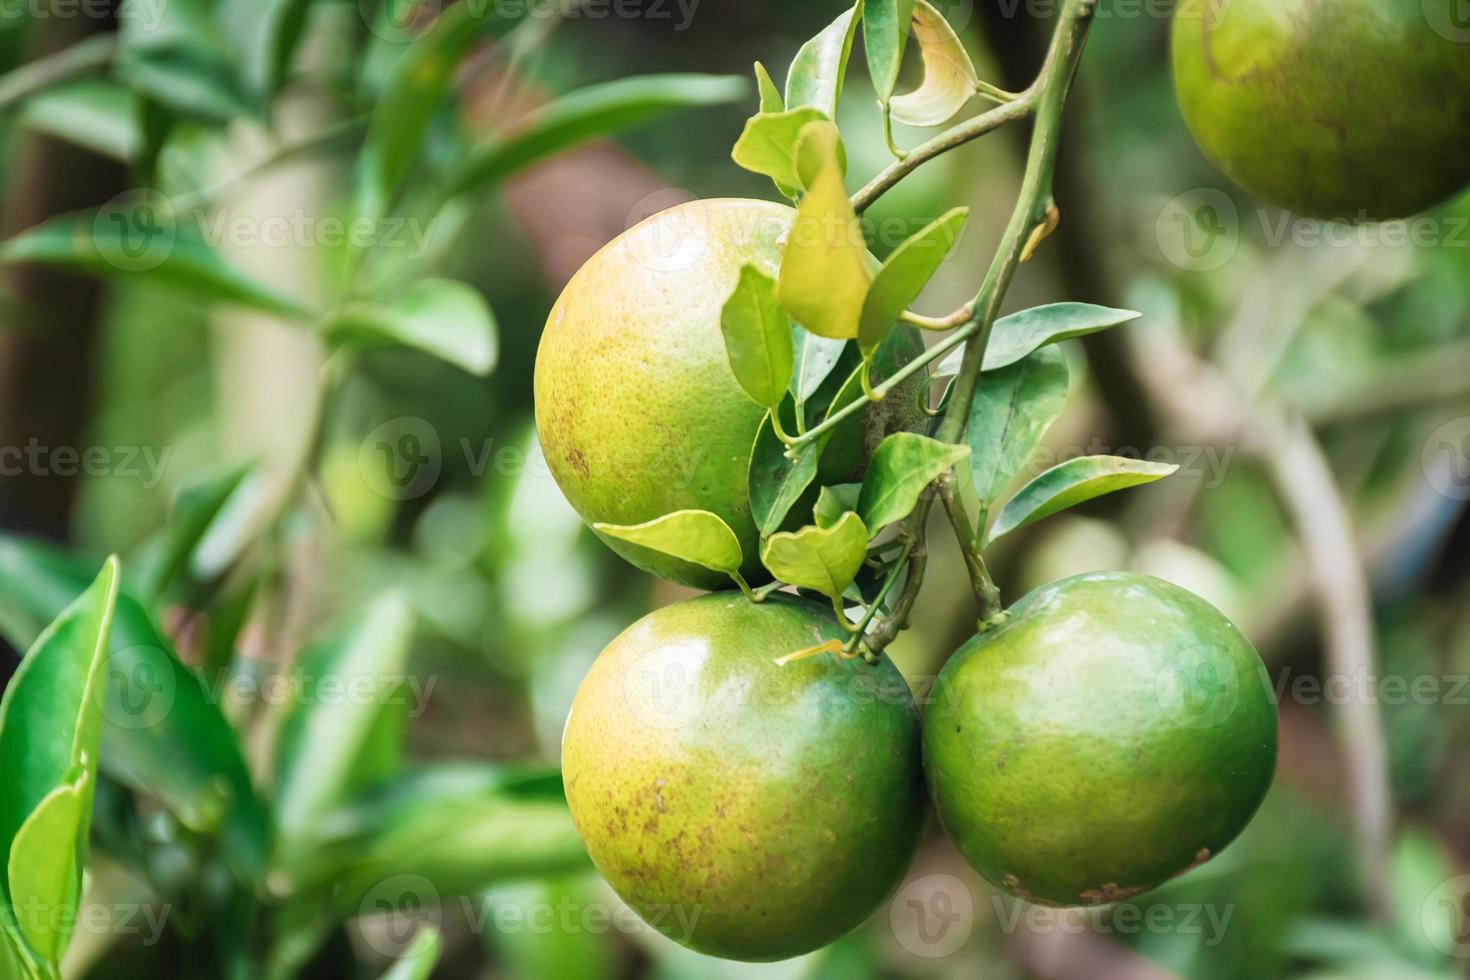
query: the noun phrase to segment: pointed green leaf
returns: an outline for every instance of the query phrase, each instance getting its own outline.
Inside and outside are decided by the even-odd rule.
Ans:
[[[820,110],[810,107],[799,107],[788,111],[762,112],[749,118],[732,151],[732,160],[744,169],[772,178],[781,194],[794,198],[802,184],[796,165],[796,144],[804,126],[827,119]]]
[[[1038,348],[1093,333],[1135,320],[1141,316],[1139,312],[1071,302],[1046,305],[1029,309],[998,319],[993,326],[991,336],[986,348],[983,371],[995,370],[1017,362]],[[943,358],[934,373],[935,377],[952,376],[958,372],[966,348],[962,345]]]
[[[361,618],[346,632],[307,651],[298,662],[303,675],[317,685],[329,680],[345,691],[366,691],[370,696],[306,698],[294,704],[282,725],[276,760],[276,808],[281,835],[297,840],[310,835],[327,810],[341,802],[371,738],[373,725],[380,719],[380,710],[389,697],[400,697],[415,619],[404,597],[392,591],[376,599]]]
[[[1090,456],[1072,459],[1043,472],[1021,489],[1000,511],[986,537],[986,545],[1008,533],[1083,502],[1111,492],[1155,481],[1176,472],[1178,466],[1112,456]]]
[[[622,130],[679,109],[734,103],[746,96],[750,84],[741,77],[693,74],[669,74],[624,78],[570,92],[534,112],[510,134],[473,150],[450,184],[452,195],[482,190],[535,163],[584,142]]]
[[[0,836],[7,872],[4,895],[12,906],[39,914],[16,916],[21,932],[35,951],[51,962],[58,957],[66,936],[50,932],[50,921],[58,906],[76,900],[86,850],[101,728],[99,676],[108,642],[117,597],[119,570],[117,558],[110,558],[91,587],[46,628],[22,662],[0,700]],[[34,918],[47,920],[41,924],[25,921]]]
[[[778,113],[784,111],[785,106],[782,94],[761,62],[757,61],[754,65],[754,72],[757,82],[760,101],[758,110],[762,113]]]
[[[801,446],[794,461],[785,457],[786,447],[774,433],[768,415],[760,425],[753,448],[748,474],[748,485],[752,516],[762,536],[776,532],[785,521],[788,514],[815,479],[819,468],[820,456],[828,440],[821,438]],[[783,415],[787,423],[793,422],[795,416],[788,402]]]
[[[215,8],[222,25],[222,33],[234,49],[238,71],[243,89],[261,105],[266,105],[281,87],[303,34],[312,0],[232,0]]]
[[[848,512],[857,510],[862,485],[854,483],[825,486],[821,488],[814,510],[814,518],[817,526],[823,528],[831,528]]]
[[[913,433],[901,432],[886,437],[874,452],[862,485],[858,510],[866,525],[874,531],[904,518],[913,510],[925,488],[939,476],[969,455],[970,447],[946,443]]]
[[[837,339],[856,338],[861,314],[873,274],[862,230],[843,185],[839,163],[840,137],[832,123],[818,122],[805,125],[798,143],[798,161],[817,160],[821,164],[805,183],[809,190],[801,201],[783,253],[778,282],[778,297],[788,313],[808,330],[820,336]]]
[[[421,350],[475,375],[486,376],[494,369],[498,352],[495,316],[479,291],[462,282],[440,279],[422,279],[409,286],[402,294],[386,304],[353,300],[326,316],[320,328],[328,341],[336,345],[363,348],[403,346]]]
[[[857,25],[856,7],[839,15],[831,24],[801,47],[789,67],[785,93],[786,107],[813,106],[823,111],[829,119],[835,119]]]
[[[222,714],[217,693],[207,690],[200,676],[182,664],[142,606],[126,593],[118,594],[103,678],[105,682],[100,767],[113,779],[163,803],[185,827],[199,834],[220,834],[222,854],[240,874],[253,878],[263,870],[271,831],[269,818],[255,791],[233,728]],[[46,545],[17,538],[0,538],[0,630],[14,646],[23,647],[35,641],[47,622],[56,617],[86,591],[91,576],[80,562]]]
[[[959,207],[949,211],[898,246],[883,263],[872,284],[863,307],[859,331],[859,344],[864,353],[875,349],[900,317],[918,297],[953,248],[968,217],[969,208]]]
[[[871,78],[880,102],[888,102],[896,86],[911,25],[915,0],[862,0],[862,20],[865,52]]]
[[[132,161],[144,142],[138,119],[139,98],[126,87],[110,79],[88,78],[36,94],[23,103],[16,118],[26,128],[51,135],[111,158],[126,162]]]
[[[727,574],[738,573],[743,561],[740,543],[735,534],[719,516],[703,510],[681,510],[641,524],[623,526],[600,523],[593,524],[594,530],[603,535],[653,549],[676,558]]]
[[[798,324],[793,324],[794,363],[790,389],[797,403],[805,403],[817,391],[829,376],[841,357],[845,347],[845,340],[822,337],[812,333]]]
[[[161,596],[168,587],[186,572],[193,556],[228,502],[254,468],[254,464],[245,464],[206,476],[184,487],[173,502],[166,525],[158,535],[148,543],[146,552],[136,562],[130,557],[129,589],[136,595],[151,599]]]
[[[42,799],[19,829],[11,845],[7,871],[8,890],[20,930],[30,948],[48,964],[58,961],[70,936],[80,892],[85,835],[89,815],[83,811],[90,798],[95,771],[79,770],[74,781],[56,787]]]
[[[918,0],[912,12],[912,32],[920,46],[924,65],[924,77],[919,89],[890,99],[891,116],[897,121],[919,127],[940,126],[958,113],[979,90],[979,79],[968,53],[943,14],[925,0]]]
[[[794,586],[813,590],[838,600],[856,576],[866,556],[869,533],[857,513],[849,512],[828,528],[810,526],[795,532],[778,533],[768,539],[763,550],[762,559],[767,568],[780,580]]]
[[[777,300],[775,281],[753,265],[744,265],[741,270],[735,290],[721,309],[721,328],[730,367],[742,389],[758,404],[774,409],[780,405],[789,385],[794,363],[794,356],[791,321]]]
[[[1051,425],[1065,410],[1069,380],[1066,360],[1059,347],[1049,346],[1038,349],[1017,363],[981,375],[971,406],[966,438],[971,449],[970,466],[974,487],[980,500],[988,507],[1024,466]]]
[[[439,960],[442,949],[442,937],[438,929],[431,925],[426,925],[421,927],[403,954],[382,976],[381,980],[427,980]]]

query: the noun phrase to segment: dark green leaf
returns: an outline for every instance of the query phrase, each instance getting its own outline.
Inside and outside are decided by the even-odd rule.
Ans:
[[[227,265],[194,229],[173,223],[165,205],[145,197],[132,204],[115,204],[102,211],[64,215],[24,231],[0,246],[0,263],[42,263],[78,269],[100,276],[135,278],[181,290],[200,299],[243,305],[298,319],[309,315],[301,305]]]
[[[621,526],[595,522],[593,528],[601,534],[638,545],[727,574],[738,573],[743,561],[739,540],[726,523],[715,514],[700,510],[681,510],[639,525]]]
[[[117,77],[137,92],[152,98],[185,115],[220,124],[224,124],[250,114],[250,105],[236,87],[234,78],[226,72],[223,62],[193,50],[171,48],[136,54],[125,53],[118,63]]]
[[[889,524],[907,517],[916,505],[925,488],[939,476],[969,455],[969,447],[941,442],[915,433],[901,432],[886,437],[874,452],[863,483],[858,510],[866,525],[874,532]]]
[[[677,109],[723,104],[738,101],[748,90],[748,83],[740,77],[689,74],[632,77],[589,87],[565,95],[538,111],[512,134],[473,151],[450,187],[455,194],[483,189],[528,166],[589,139],[604,136]]]
[[[392,591],[376,599],[355,624],[340,635],[307,651],[300,659],[301,672],[315,685],[331,682],[346,692],[357,689],[371,693],[371,697],[315,698],[296,702],[282,725],[276,765],[276,811],[282,835],[298,840],[313,834],[316,822],[331,808],[340,803],[372,734],[372,727],[385,703],[408,696],[403,687],[414,622],[409,606],[402,596]]]
[[[801,446],[794,461],[785,456],[786,447],[773,432],[769,416],[761,422],[752,452],[748,481],[752,516],[762,535],[772,534],[782,526],[790,512],[816,477],[825,440],[821,438]],[[783,418],[790,422],[794,421],[794,414],[789,403],[784,406]]]
[[[403,293],[386,304],[353,300],[327,315],[320,329],[332,344],[364,348],[403,346],[421,350],[480,377],[489,374],[495,366],[498,351],[496,324],[491,310],[479,292],[462,282],[440,279],[422,279],[411,284]]]
[[[1058,303],[1029,309],[998,319],[993,326],[991,336],[986,348],[983,370],[990,371],[1015,363],[1038,348],[1113,327],[1136,319],[1142,315],[1138,312],[1080,303]],[[961,346],[946,356],[935,370],[935,377],[951,376],[958,372],[965,348]]]
[[[793,370],[794,358],[791,322],[777,300],[775,281],[755,266],[744,265],[735,290],[722,308],[720,323],[728,361],[737,381],[749,397],[757,403],[773,409],[779,406],[786,393]]]
[[[814,517],[817,527],[829,528],[836,524],[846,512],[857,510],[862,485],[854,483],[825,486],[821,488],[817,502],[814,508]]]
[[[124,592],[118,596],[104,676],[107,686],[103,708],[101,769],[112,778],[165,804],[184,826],[200,834],[221,834],[223,853],[240,872],[254,877],[263,869],[271,830],[268,817],[254,790],[234,732],[219,709],[218,696],[207,689],[199,677],[180,662],[140,604]],[[29,646],[45,625],[84,592],[90,577],[84,565],[48,546],[15,538],[0,538],[0,630],[15,647]]]
[[[302,37],[312,0],[227,0],[216,9],[222,23],[224,36],[233,48],[243,89],[260,104],[265,105],[280,88]]]
[[[73,907],[80,890],[87,844],[101,730],[99,682],[117,597],[119,573],[117,558],[111,558],[94,583],[42,632],[14,675],[0,702],[0,846],[7,856],[4,896],[12,907],[48,911]],[[57,962],[69,936],[66,919],[44,914],[17,917],[20,932],[31,949],[48,963]]]
[[[788,72],[785,93],[786,107],[813,106],[819,109],[830,119],[835,119],[857,25],[856,16],[857,11],[855,7],[845,11],[817,35],[803,45],[794,58]]]
[[[896,86],[909,33],[915,0],[862,0],[862,17],[864,44],[869,71],[880,102],[886,102],[892,94]]]
[[[953,248],[969,213],[969,208],[959,207],[949,211],[899,245],[885,261],[873,281],[862,310],[859,332],[859,345],[866,352],[875,349],[900,317],[918,297]]]
[[[796,532],[783,532],[771,536],[763,548],[762,559],[767,568],[781,581],[802,588],[810,589],[839,600],[858,572],[866,556],[869,533],[863,522],[856,513],[849,512],[829,527],[808,526]]]
[[[973,482],[979,499],[988,506],[1021,470],[1051,425],[1065,410],[1069,379],[1065,356],[1055,345],[1038,349],[1016,363],[994,371],[982,373],[971,404],[967,440],[971,448],[970,465]]]
[[[914,37],[921,49],[925,72],[921,86],[915,91],[891,98],[889,105],[894,119],[910,125],[924,127],[941,125],[957,114],[979,89],[979,79],[969,55],[943,14],[925,0],[918,0],[912,11]]]
[[[840,359],[845,348],[845,340],[817,336],[798,324],[793,324],[794,367],[790,385],[790,389],[796,401],[803,404],[820,388]]]
[[[827,119],[821,111],[812,107],[799,107],[788,111],[762,112],[749,118],[732,152],[733,161],[746,170],[771,177],[782,194],[794,198],[802,184],[796,165],[796,144],[803,126]]]
[[[1155,481],[1177,471],[1178,466],[1113,456],[1089,456],[1072,459],[1043,472],[1021,489],[1000,511],[986,537],[987,545],[1005,534],[1080,503],[1114,491]]]

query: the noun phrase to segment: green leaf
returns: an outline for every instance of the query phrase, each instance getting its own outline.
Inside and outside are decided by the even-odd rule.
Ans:
[[[741,270],[736,288],[722,308],[720,324],[729,364],[740,386],[756,403],[773,409],[779,406],[789,386],[794,364],[792,329],[789,319],[777,300],[775,281],[756,267],[746,264]]]
[[[344,691],[360,690],[370,692],[372,697],[312,698],[296,702],[283,723],[276,759],[276,814],[282,835],[296,840],[311,834],[317,821],[332,807],[340,803],[354,776],[354,769],[363,764],[362,749],[370,742],[373,726],[388,700],[406,696],[402,689],[414,626],[413,614],[403,596],[392,591],[376,599],[354,625],[339,636],[307,651],[298,661],[303,676],[318,685],[330,680]]]
[[[986,545],[1008,533],[1083,502],[1111,492],[1155,481],[1176,472],[1178,466],[1112,456],[1089,456],[1072,459],[1043,472],[1023,487],[1000,511],[986,537]]]
[[[134,93],[111,79],[89,77],[38,94],[25,101],[16,118],[27,129],[50,135],[116,160],[127,162],[134,160],[144,142],[138,122],[138,98]]]
[[[439,960],[442,950],[442,937],[438,929],[431,925],[426,925],[421,927],[402,956],[383,974],[381,980],[427,980]]]
[[[740,77],[693,74],[669,74],[626,78],[577,90],[554,101],[531,115],[514,133],[474,150],[449,186],[455,195],[485,188],[530,165],[593,138],[604,136],[679,109],[725,104],[738,101],[746,95],[749,83]]]
[[[863,0],[861,7],[865,53],[870,74],[880,102],[887,102],[896,86],[909,33],[915,0]]]
[[[79,769],[73,782],[55,787],[34,809],[16,834],[10,849],[7,873],[9,901],[23,913],[18,917],[19,928],[31,950],[48,963],[58,962],[69,938],[80,891],[86,834],[90,815],[87,811],[96,770]]]
[[[970,409],[967,440],[971,449],[970,464],[973,483],[979,499],[988,507],[1024,466],[1048,430],[1065,409],[1069,380],[1066,359],[1058,347],[1050,346],[1038,349],[1013,365],[981,374]]]
[[[983,364],[983,371],[996,370],[1017,362],[1040,347],[1093,333],[1135,320],[1141,316],[1139,312],[1071,302],[1053,304],[1032,308],[998,319],[993,325]],[[942,359],[934,373],[935,378],[958,374],[965,348],[961,346]]]
[[[744,560],[738,538],[719,516],[703,510],[681,510],[641,524],[625,526],[597,523],[592,526],[600,534],[649,548],[682,560],[691,562],[715,571],[733,575],[739,571]]]
[[[866,556],[869,531],[856,513],[849,512],[829,527],[810,526],[795,532],[783,532],[771,536],[765,544],[762,556],[764,564],[778,579],[791,585],[817,591],[838,601],[857,575]]]
[[[758,110],[762,113],[778,113],[784,111],[785,106],[782,94],[761,62],[757,61],[754,65],[754,72],[757,82],[760,102]]]
[[[796,401],[803,404],[817,391],[829,376],[841,357],[845,347],[845,340],[822,337],[812,333],[798,324],[793,324],[794,363],[790,389]]]
[[[174,223],[166,213],[166,205],[143,198],[133,204],[115,204],[99,212],[65,214],[24,231],[0,246],[0,264],[39,263],[77,269],[104,277],[129,278],[174,288],[201,299],[241,305],[300,320],[310,315],[299,303],[255,281],[225,263],[196,230]]]
[[[814,517],[817,527],[829,528],[835,525],[846,512],[857,510],[862,484],[852,484],[840,484],[822,487],[814,508]]]
[[[824,437],[801,446],[794,461],[785,457],[786,447],[774,433],[768,415],[758,428],[748,472],[748,486],[752,516],[762,536],[772,534],[782,526],[787,516],[817,476],[821,454],[827,442]],[[783,415],[788,423],[794,422],[794,412],[788,402]]]
[[[909,516],[926,487],[942,474],[970,454],[969,446],[946,443],[913,433],[901,432],[886,437],[874,452],[862,485],[858,510],[866,525],[874,531]]]
[[[420,279],[409,286],[402,294],[385,303],[352,300],[327,315],[320,327],[325,337],[334,345],[358,348],[407,347],[431,354],[474,375],[486,376],[494,369],[498,354],[497,333],[494,314],[479,291],[462,282],[442,279]]]
[[[242,87],[257,103],[265,106],[281,87],[304,32],[312,0],[227,0],[216,9],[222,24],[222,33],[233,49]]]
[[[0,847],[6,856],[5,897],[10,905],[34,913],[15,917],[29,946],[50,963],[58,959],[67,935],[51,931],[72,918],[56,915],[77,899],[86,851],[101,729],[101,717],[98,679],[108,642],[118,590],[119,566],[116,558],[110,558],[93,584],[43,631],[15,673],[0,702]]]
[[[786,107],[813,106],[821,110],[830,119],[835,119],[857,25],[856,16],[857,11],[856,7],[845,11],[799,49],[789,68],[785,91]]]
[[[732,151],[732,160],[744,169],[770,177],[784,196],[795,198],[802,183],[796,164],[796,145],[802,129],[810,123],[823,121],[827,118],[820,110],[810,107],[799,107],[788,111],[762,112],[749,118]]]
[[[917,90],[890,99],[890,109],[894,120],[921,128],[942,125],[958,113],[979,90],[979,78],[968,54],[952,27],[940,12],[925,0],[918,0],[912,12],[912,32],[920,46],[925,70],[923,82]]]
[[[804,182],[809,189],[801,201],[784,250],[778,280],[778,296],[787,312],[813,334],[834,339],[849,339],[857,337],[860,317],[873,275],[862,230],[843,185],[839,161],[840,136],[832,123],[823,121],[805,125],[798,142],[798,159],[819,160],[818,169]]]
[[[385,214],[418,156],[432,117],[446,100],[456,68],[479,32],[498,17],[497,6],[462,2],[443,9],[432,25],[411,43],[393,67],[391,76],[376,100],[355,174],[357,213],[374,218]]]
[[[183,488],[172,504],[167,522],[157,538],[150,542],[142,561],[133,563],[129,577],[131,592],[149,599],[159,598],[170,585],[186,572],[192,558],[214,523],[247,476],[254,470],[254,464],[245,464],[199,479]]]
[[[223,855],[243,874],[253,876],[263,871],[271,822],[254,790],[233,729],[220,710],[217,694],[208,691],[199,677],[181,663],[141,605],[124,592],[116,600],[109,650],[103,672],[106,688],[102,714],[101,769],[113,779],[163,803],[189,829],[202,834],[221,834]],[[0,538],[0,631],[13,646],[29,646],[48,623],[82,595],[91,578],[84,565],[48,546],[18,538]]]
[[[865,353],[875,349],[899,318],[918,297],[953,248],[968,217],[969,208],[959,207],[949,211],[898,246],[883,263],[872,284],[863,307],[859,331],[859,345]]]

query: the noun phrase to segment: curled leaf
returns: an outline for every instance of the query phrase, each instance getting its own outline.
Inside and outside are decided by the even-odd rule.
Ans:
[[[952,27],[940,12],[925,0],[917,0],[912,17],[913,36],[920,45],[925,72],[919,89],[890,99],[891,116],[899,122],[918,127],[940,126],[950,119],[980,90],[979,77],[969,56]]]
[[[749,118],[732,151],[732,160],[742,168],[772,178],[781,194],[794,198],[803,183],[798,174],[796,160],[796,146],[805,125],[827,119],[821,111],[812,107],[799,107],[787,111],[763,112]]]
[[[595,522],[593,529],[602,535],[645,547],[726,574],[738,573],[743,560],[740,544],[736,535],[718,515],[702,510],[681,510],[638,525],[616,525]]]
[[[867,528],[856,513],[848,512],[835,524],[827,528],[808,526],[799,531],[778,533],[767,540],[762,556],[764,564],[779,580],[795,586],[813,590],[838,601],[857,575],[865,558],[869,536]]]

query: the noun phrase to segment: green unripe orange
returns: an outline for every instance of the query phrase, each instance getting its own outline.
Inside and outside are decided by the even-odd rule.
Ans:
[[[825,946],[861,923],[897,886],[914,854],[925,808],[917,712],[904,678],[887,659],[876,666],[823,653],[777,666],[776,658],[845,635],[827,610],[804,599],[777,595],[759,604],[725,591],[659,609],[632,625],[600,654],[576,694],[564,733],[562,761],[566,793],[574,821],[598,870],[625,901],[658,930],[702,953],[761,962],[787,958]]]
[[[1276,710],[1261,660],[1245,637],[1219,612],[1194,594],[1152,577],[1123,573],[1088,573],[1045,586],[1017,602],[1005,623],[971,639],[944,665],[923,722],[925,771],[943,827],[970,863],[990,881],[1024,899],[1047,905],[1096,905],[1137,895],[1218,854],[1245,827],[1272,782],[1277,742]]]
[[[1380,220],[1411,215],[1444,200],[1470,182],[1470,24],[1455,16],[1457,0],[1196,0],[1179,5],[1172,26],[1173,69],[1180,108],[1201,149],[1230,178],[1262,199],[1309,217]]]
[[[721,517],[739,537],[746,560],[743,574],[754,583],[769,577],[759,563],[759,537],[748,500],[748,469],[755,438],[765,411],[743,392],[729,367],[719,318],[745,264],[754,265],[774,278],[795,210],[764,201],[725,199],[693,202],[658,213],[609,243],[577,272],[552,309],[539,345],[534,376],[536,424],[551,472],[570,503],[587,523],[639,524],[681,509],[705,509]],[[864,447],[888,431],[922,424],[914,388],[901,388],[881,405],[839,427],[823,459],[824,475],[840,481],[861,458]],[[730,588],[728,577],[626,542],[603,538],[621,556],[655,575],[700,588]],[[881,351],[872,374],[881,379],[922,349],[915,331],[903,327]],[[837,385],[853,362],[839,365],[830,380]]]

